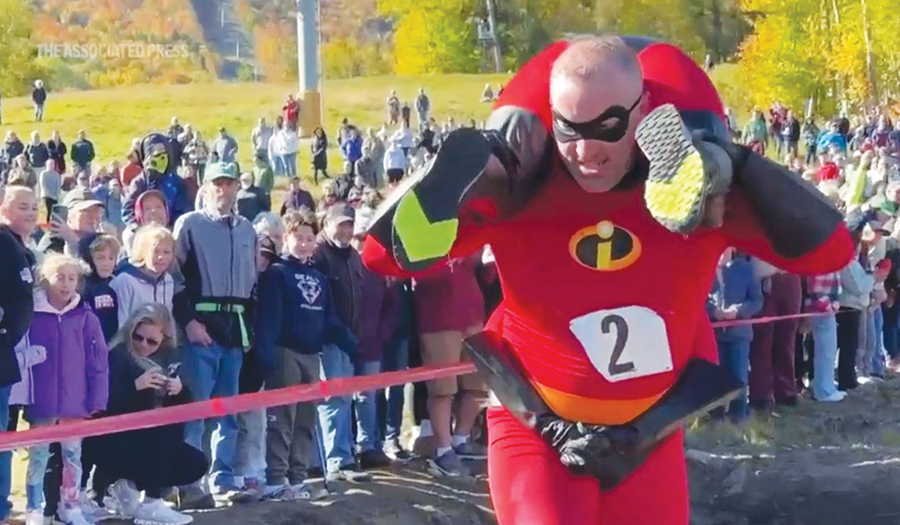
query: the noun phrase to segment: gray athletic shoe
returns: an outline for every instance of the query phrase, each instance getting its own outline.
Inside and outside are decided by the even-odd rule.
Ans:
[[[431,458],[427,461],[431,471],[435,474],[441,476],[462,477],[466,477],[470,476],[470,471],[462,462],[456,452],[451,449],[440,456],[435,458]]]

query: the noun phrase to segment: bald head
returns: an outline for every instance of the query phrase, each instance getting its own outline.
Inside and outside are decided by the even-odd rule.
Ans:
[[[599,193],[609,191],[615,187],[632,167],[635,154],[635,129],[648,110],[649,104],[645,96],[641,68],[634,50],[617,37],[584,37],[573,40],[554,63],[551,75],[550,96],[554,122],[553,131],[560,154],[574,178],[585,191]]]
[[[551,74],[551,83],[563,80],[571,82],[587,82],[607,79],[606,74],[612,72],[633,83],[642,83],[641,67],[638,61],[636,52],[624,42],[621,38],[612,36],[589,36],[575,38],[554,63]]]

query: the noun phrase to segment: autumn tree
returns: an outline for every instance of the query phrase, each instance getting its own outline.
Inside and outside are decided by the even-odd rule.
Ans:
[[[32,37],[33,18],[29,3],[18,0],[0,0],[0,92],[4,96],[20,94],[27,90],[35,70],[33,63],[35,47]]]

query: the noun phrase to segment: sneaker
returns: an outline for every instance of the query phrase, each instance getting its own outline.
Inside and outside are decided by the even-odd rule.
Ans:
[[[487,448],[469,440],[454,448],[454,450],[459,457],[463,459],[469,459],[482,460],[487,458]]]
[[[818,399],[816,401],[825,402],[829,402],[831,403],[843,401],[847,396],[846,392],[840,391],[835,391],[834,393],[824,398]]]
[[[114,519],[118,517],[117,513],[105,507],[98,504],[93,498],[89,497],[87,493],[82,493],[80,503],[82,512],[87,521],[91,523],[98,523],[105,520]]]
[[[162,500],[156,499],[148,503],[141,503],[136,510],[134,518],[135,525],[186,525],[193,522],[193,517],[179,512],[169,508]]]
[[[859,385],[864,385],[868,384],[872,382],[871,378],[867,376],[861,376],[859,377],[858,377],[857,381]]]
[[[429,468],[435,475],[457,477],[466,477],[470,475],[469,469],[463,464],[456,452],[451,449],[440,456],[435,458],[429,458],[428,463]]]
[[[67,525],[93,525],[85,517],[80,508],[66,509],[61,507],[58,511],[61,521]]]
[[[108,488],[109,497],[114,502],[108,507],[113,511],[124,519],[129,519],[133,517],[136,510],[140,503],[140,493],[135,487],[131,481],[124,479],[119,479]]]
[[[291,487],[286,483],[285,484],[275,485],[266,485],[260,490],[259,499],[262,500],[277,500],[281,498],[285,491]]]
[[[197,483],[179,488],[179,503],[178,510],[204,510],[216,508],[216,503],[212,495],[205,492]]]
[[[376,469],[388,467],[391,463],[391,459],[383,452],[380,450],[372,449],[362,452],[359,456],[359,461],[360,465],[363,470]]]
[[[297,484],[288,486],[284,491],[281,497],[281,501],[293,501],[310,500],[312,496],[310,490],[304,483]]]
[[[388,457],[394,461],[405,463],[410,461],[414,458],[412,454],[401,447],[398,440],[393,439],[385,442],[383,447],[383,451]]]
[[[363,482],[367,482],[372,480],[371,474],[360,471],[359,465],[354,464],[341,467],[338,471],[327,472],[326,478],[328,482],[339,481],[345,481],[354,483]]]
[[[33,510],[26,513],[25,525],[44,525],[44,516],[43,511],[39,510]]]

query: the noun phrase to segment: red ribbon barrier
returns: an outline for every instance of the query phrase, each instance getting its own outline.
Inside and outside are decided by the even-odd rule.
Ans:
[[[52,426],[40,427],[21,432],[0,432],[0,452],[35,445],[143,429],[197,420],[301,402],[315,401],[329,397],[350,395],[357,392],[375,390],[410,383],[473,373],[477,370],[472,362],[444,366],[429,366],[365,376],[336,379],[284,388],[190,403],[182,405],[90,420],[72,421]],[[783,316],[724,321],[711,323],[716,328],[774,322],[787,319],[823,316],[829,313],[807,313]]]
[[[749,325],[774,322],[789,319],[802,318],[819,317],[828,315],[832,315],[836,312],[817,312],[815,313],[805,313],[780,316],[774,316],[746,319],[741,319],[713,322],[712,325],[715,328],[720,328],[745,325]]]
[[[181,405],[90,420],[72,421],[51,426],[40,427],[21,432],[0,432],[0,451],[107,434],[143,429],[265,408],[352,394],[356,392],[374,390],[412,382],[416,382],[471,373],[476,371],[473,363],[460,363],[442,367],[430,366],[366,376],[336,379],[321,382],[197,402]]]

